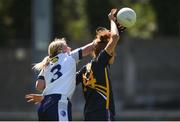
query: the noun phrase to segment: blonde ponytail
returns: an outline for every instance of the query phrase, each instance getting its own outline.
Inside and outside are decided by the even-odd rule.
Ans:
[[[49,56],[46,56],[42,61],[34,65],[32,69],[39,71],[40,71],[45,68],[45,67],[49,65],[50,61],[50,60]]]
[[[34,65],[32,69],[38,70],[39,71],[43,69],[47,66],[48,66],[53,57],[60,53],[63,53],[63,46],[67,45],[66,42],[67,41],[63,38],[60,39],[56,38],[55,39],[55,40],[50,43],[48,49],[48,55],[50,56],[46,56],[41,62]]]

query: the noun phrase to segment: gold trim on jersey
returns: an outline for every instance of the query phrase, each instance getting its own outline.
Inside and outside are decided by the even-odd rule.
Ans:
[[[90,86],[94,88],[95,86],[96,80],[93,75],[93,71],[91,71],[88,78],[87,77],[87,73],[83,74],[83,82],[84,86]]]
[[[100,89],[99,88],[95,88],[95,89],[104,95],[107,96],[107,92]]]
[[[103,90],[107,90],[107,88],[101,85],[95,84],[95,86],[103,89]]]
[[[95,89],[106,97],[106,109],[109,109],[109,102],[110,98],[109,87],[109,81],[108,77],[107,68],[103,69],[105,70],[105,75],[106,87],[98,84],[96,84],[96,79],[94,77],[93,72],[91,68],[91,63],[90,63],[86,65],[86,70],[88,71],[84,74],[83,75],[83,83],[85,87],[84,87],[84,91],[87,91],[87,88],[86,87],[91,87],[89,88]]]
[[[108,110],[107,108],[108,116],[108,121],[111,121],[110,114],[109,108]]]
[[[83,75],[83,82],[84,86],[92,88],[98,90],[98,91],[106,96],[107,95],[106,92],[107,88],[103,86],[96,84],[96,79],[94,78],[93,71],[91,69],[91,63],[90,63],[86,65],[87,72],[84,74]],[[85,90],[86,92],[86,89]]]
[[[109,88],[109,81],[108,77],[107,68],[105,68],[105,76],[106,82],[107,92],[107,96],[106,105],[106,109],[109,109],[109,102],[110,98],[109,95],[110,97]]]

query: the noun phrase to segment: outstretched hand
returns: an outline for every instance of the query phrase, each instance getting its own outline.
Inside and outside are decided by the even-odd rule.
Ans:
[[[117,9],[111,9],[111,11],[108,15],[109,19],[114,21],[115,23],[116,20],[115,13],[116,15]]]
[[[27,102],[32,102],[36,104],[40,103],[44,98],[44,96],[40,94],[28,94],[24,97],[27,99]]]
[[[119,33],[125,32],[123,31],[127,28],[123,26],[117,21],[117,20],[116,16],[118,11],[118,9],[111,9],[111,11],[108,16],[110,20],[112,20],[116,23]]]

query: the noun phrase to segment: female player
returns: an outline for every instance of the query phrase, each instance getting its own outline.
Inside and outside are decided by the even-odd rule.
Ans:
[[[108,66],[114,62],[114,51],[116,46],[119,39],[119,34],[117,24],[116,26],[115,20],[116,22],[114,15],[116,11],[116,9],[112,9],[110,15],[109,13],[110,24],[111,28],[110,31],[105,28],[98,28],[96,32],[96,36],[95,40],[97,43],[93,52],[93,59],[78,72],[76,80],[77,84],[82,82],[82,86],[85,99],[84,116],[85,121],[107,121],[114,120],[115,110],[114,102],[111,84],[108,68],[110,68]],[[119,30],[123,30],[124,28],[123,27]]]
[[[90,43],[85,46],[81,48],[79,48],[71,52],[71,48],[67,45],[66,41],[63,37],[62,39],[56,39],[52,42],[50,44],[48,48],[48,56],[46,57],[39,63],[34,66],[33,69],[40,71],[36,83],[36,88],[39,90],[43,91],[42,94],[45,97],[38,97],[38,95],[32,94],[26,95],[26,97],[29,101],[29,102],[34,100],[32,99],[35,99],[41,101],[40,108],[39,106],[38,113],[38,117],[41,122],[41,120],[56,121],[70,121],[72,120],[71,111],[71,104],[70,100],[72,95],[73,95],[75,89],[76,83],[75,78],[76,80],[76,63],[84,56],[88,55],[93,50],[95,43],[95,42]]]

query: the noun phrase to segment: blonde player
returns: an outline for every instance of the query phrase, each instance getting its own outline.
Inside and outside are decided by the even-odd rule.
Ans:
[[[39,63],[34,66],[33,69],[40,71],[36,83],[36,88],[39,90],[43,91],[41,95],[45,97],[40,97],[38,101],[42,101],[38,110],[38,118],[41,122],[41,120],[56,121],[70,121],[72,120],[71,111],[71,104],[70,100],[72,95],[73,95],[75,89],[76,83],[75,78],[76,80],[76,64],[82,57],[87,55],[90,54],[94,47],[95,43],[95,42],[90,43],[83,47],[77,49],[71,52],[71,48],[67,45],[66,41],[63,37],[62,39],[56,39],[52,42],[50,44],[48,48],[48,56],[43,59],[42,62]],[[29,102],[39,95],[32,94],[28,94],[30,95],[26,95],[26,97],[29,101]]]

